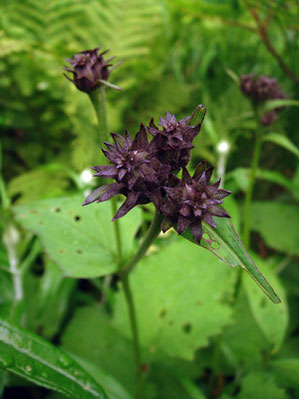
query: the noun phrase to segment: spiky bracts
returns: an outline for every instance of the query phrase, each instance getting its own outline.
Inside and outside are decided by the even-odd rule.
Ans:
[[[110,61],[111,61],[116,57],[111,57],[105,60],[103,56],[108,50],[105,51],[99,54],[98,53],[100,46],[94,49],[86,50],[75,54],[73,59],[66,59],[71,65],[73,69],[66,67],[63,69],[73,74],[73,79],[66,75],[65,76],[67,79],[74,83],[79,90],[84,92],[89,93],[100,86],[100,85],[104,85],[120,90],[120,88],[116,86],[109,83],[108,80],[110,73],[109,67],[111,67]]]
[[[142,125],[132,141],[128,131],[122,136],[111,132],[114,144],[105,142],[107,149],[102,150],[112,165],[101,165],[93,167],[96,172],[95,177],[114,179],[114,183],[107,184],[98,188],[87,197],[83,204],[84,206],[96,201],[100,203],[118,194],[122,194],[127,198],[112,220],[118,219],[126,214],[136,205],[152,202],[158,210],[164,217],[161,227],[164,232],[176,223],[178,235],[189,227],[196,240],[199,244],[202,236],[202,220],[215,227],[215,223],[212,216],[229,217],[226,211],[219,207],[222,201],[230,192],[219,188],[220,180],[213,184],[209,184],[213,168],[206,169],[205,162],[199,164],[191,178],[186,168],[190,158],[190,151],[193,146],[193,140],[199,132],[203,121],[194,126],[188,124],[190,117],[177,121],[174,115],[167,112],[165,119],[160,118],[161,131],[152,120],[148,128]],[[174,174],[183,169],[182,180]],[[148,132],[154,137],[149,143],[147,133]]]
[[[224,202],[222,200],[232,192],[223,189],[219,189],[220,179],[213,184],[209,184],[213,172],[213,168],[206,168],[206,163],[202,162],[198,164],[192,178],[186,168],[183,168],[182,179],[177,179],[177,183],[172,187],[164,187],[166,194],[165,200],[160,210],[165,216],[162,223],[162,229],[164,232],[177,223],[177,230],[178,234],[183,233],[189,227],[196,241],[200,243],[202,235],[202,220],[216,228],[216,224],[212,216],[223,217],[231,217],[224,209],[218,206]]]
[[[167,110],[165,119],[161,117],[159,125],[162,127],[162,131],[156,126],[152,118],[149,125],[146,129],[154,137],[151,143],[152,150],[155,152],[155,156],[163,163],[170,165],[172,170],[178,170],[187,165],[190,159],[190,151],[193,147],[193,139],[199,134],[204,118],[206,111],[205,107],[200,106],[203,112],[203,116],[201,122],[194,126],[188,124],[189,119],[190,121],[191,116],[185,118],[177,122],[175,115],[171,115]]]

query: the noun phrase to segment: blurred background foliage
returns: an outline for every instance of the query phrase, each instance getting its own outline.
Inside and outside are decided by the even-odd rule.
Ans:
[[[22,205],[46,198],[53,198],[87,189],[87,185],[80,172],[98,163],[100,149],[95,116],[87,98],[63,77],[62,68],[76,52],[101,45],[103,50],[110,49],[109,55],[124,63],[111,74],[110,81],[122,87],[122,93],[107,89],[109,129],[122,134],[127,127],[132,134],[137,132],[140,122],[147,124],[152,116],[157,121],[168,110],[179,118],[189,115],[197,104],[204,104],[208,110],[206,119],[192,154],[193,165],[205,158],[223,176],[225,188],[233,190],[234,198],[227,201],[237,229],[242,220],[243,198],[248,186],[248,170],[252,156],[254,132],[256,125],[250,104],[242,95],[235,81],[236,76],[249,73],[274,76],[290,99],[298,99],[298,2],[294,0],[142,0],[23,0],[1,0],[0,29],[0,123],[2,151],[2,172],[12,204]],[[299,179],[298,156],[298,107],[287,107],[280,112],[278,121],[266,131],[276,134],[276,139],[265,141],[255,188],[252,223],[253,236],[252,245],[262,269],[275,275],[279,292],[285,298],[284,311],[271,310],[272,305],[256,304],[254,294],[242,291],[234,303],[231,298],[235,283],[233,274],[227,274],[218,288],[220,297],[216,300],[204,285],[205,278],[211,291],[218,280],[217,276],[203,275],[202,283],[198,282],[199,300],[205,302],[205,298],[218,303],[201,313],[202,329],[197,347],[187,340],[181,348],[175,348],[180,334],[165,335],[158,345],[160,356],[154,356],[147,398],[203,398],[274,399],[299,397],[299,324],[298,219]],[[25,291],[36,287],[36,295],[29,295],[26,327],[67,347],[67,349],[110,374],[122,384],[128,392],[132,391],[132,367],[130,358],[131,344],[126,333],[126,323],[121,317],[122,298],[110,292],[109,309],[116,309],[113,323],[100,322],[108,317],[103,311],[96,322],[98,296],[95,286],[101,282],[65,279],[59,268],[42,250],[36,238],[32,250],[32,234],[24,239],[23,255],[31,255],[24,267],[31,271],[24,281]],[[160,261],[165,265],[161,277],[162,285],[168,284],[167,294],[173,296],[175,288],[167,277],[173,271],[166,259],[176,259],[167,245]],[[11,300],[10,281],[6,273],[1,276],[1,305]],[[134,277],[138,298],[145,306],[148,299],[144,291],[141,269]],[[142,342],[150,353],[156,332],[142,331]],[[45,398],[46,392],[27,390],[22,397]],[[163,296],[154,283],[149,280],[149,295]],[[228,144],[228,151],[224,156],[219,153],[219,145],[224,139]],[[100,354],[95,353],[91,343],[102,337]],[[154,307],[152,316],[144,324],[154,325],[159,311]],[[3,269],[7,263],[6,251],[1,246],[0,257]],[[196,311],[188,308],[188,317],[196,319]],[[204,255],[199,268],[212,260]],[[193,252],[186,243],[181,244],[183,251]],[[9,384],[13,387],[23,384],[12,379]],[[208,315],[214,311],[215,315],[210,326]],[[189,277],[178,271],[178,278],[183,280]],[[198,349],[192,362],[191,349]],[[226,267],[215,265],[215,273]],[[198,255],[189,255],[191,264]],[[49,394],[48,398],[55,399],[58,394]],[[12,397],[8,388],[5,399]],[[166,243],[161,239],[158,244],[163,247]],[[78,349],[78,338],[83,344]],[[172,237],[167,237],[173,247]]]

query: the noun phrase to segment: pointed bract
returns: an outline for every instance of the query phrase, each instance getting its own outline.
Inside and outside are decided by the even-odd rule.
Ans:
[[[201,163],[197,166],[192,178],[186,168],[183,168],[182,179],[177,179],[176,185],[169,187],[164,187],[166,194],[166,199],[160,211],[177,224],[177,231],[179,235],[189,227],[197,242],[200,243],[202,232],[201,224],[203,220],[211,226],[216,227],[216,224],[212,216],[223,217],[230,217],[226,211],[218,206],[222,203],[221,199],[227,196],[230,192],[219,188],[220,180],[210,185],[209,184],[212,172],[212,168],[205,169],[205,163]]]

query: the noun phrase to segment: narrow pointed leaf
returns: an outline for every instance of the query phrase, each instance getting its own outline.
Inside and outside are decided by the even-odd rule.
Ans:
[[[249,255],[235,230],[230,219],[225,218],[213,217],[216,223],[217,227],[213,228],[205,222],[202,223],[203,235],[200,245],[213,253],[222,260],[230,265],[231,267],[240,266],[247,271],[268,297],[275,303],[279,303],[280,299],[276,294],[273,289],[259,270]],[[198,245],[189,228],[181,235],[184,237]]]
[[[287,137],[281,134],[273,132],[266,135],[263,139],[265,141],[271,142],[276,144],[286,149],[294,154],[298,157],[299,157],[299,148]]]
[[[274,100],[270,100],[265,103],[264,111],[270,111],[276,108],[292,106],[299,106],[299,100],[285,99],[278,99]]]
[[[114,89],[118,91],[119,91],[123,90],[118,86],[113,84],[108,81],[106,81],[101,79],[98,81],[107,87]]]
[[[192,126],[196,126],[202,123],[205,117],[206,113],[206,108],[202,105],[198,105],[193,112],[189,120],[188,121],[187,125]]]
[[[0,318],[0,367],[24,378],[34,383],[61,393],[72,399],[108,399],[102,387],[77,363],[66,353],[38,336],[24,329],[12,325]]]

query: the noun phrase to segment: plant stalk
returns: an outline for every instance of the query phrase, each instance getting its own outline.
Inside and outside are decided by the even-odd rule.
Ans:
[[[250,229],[251,209],[251,205],[253,196],[253,192],[256,178],[256,175],[259,163],[261,150],[262,146],[262,136],[259,130],[256,134],[254,149],[250,172],[248,189],[245,196],[244,213],[243,236],[243,241],[245,248],[250,248]]]
[[[96,115],[98,124],[98,129],[100,136],[100,146],[102,147],[105,141],[109,141],[107,117],[105,97],[105,86],[101,86],[97,89],[88,94],[90,99]],[[120,228],[119,222],[117,219],[114,223],[114,231],[116,247],[116,263],[120,266],[122,262],[122,246]],[[115,197],[113,197],[110,202],[113,215],[117,212],[117,202]],[[104,165],[107,160],[103,154],[102,160]]]
[[[156,210],[152,221],[149,229],[140,246],[135,254],[125,265],[121,270],[120,273],[122,275],[126,275],[132,271],[139,261],[145,254],[150,245],[152,244],[160,232],[161,230],[161,225],[162,217],[164,216],[159,215],[158,211]]]
[[[161,222],[162,216],[158,214],[158,211],[156,210],[149,229],[136,253],[120,271],[119,274],[122,282],[129,313],[129,318],[132,334],[133,343],[137,374],[137,381],[135,399],[141,399],[145,379],[145,375],[142,369],[142,365],[139,340],[137,318],[132,292],[130,287],[129,274],[146,253],[146,252],[161,231]]]
[[[108,141],[108,132],[107,115],[106,111],[105,92],[105,88],[104,86],[100,86],[99,88],[90,92],[89,95],[91,101],[96,114],[97,119],[98,123],[98,128],[100,135],[100,142],[102,146],[104,142],[104,141]]]

